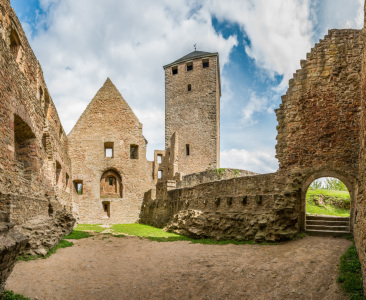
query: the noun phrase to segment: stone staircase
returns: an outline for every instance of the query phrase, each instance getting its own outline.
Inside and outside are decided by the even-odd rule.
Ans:
[[[306,232],[308,235],[325,236],[334,236],[338,237],[341,236],[350,235],[350,217],[344,217],[322,216],[318,216],[306,215]]]

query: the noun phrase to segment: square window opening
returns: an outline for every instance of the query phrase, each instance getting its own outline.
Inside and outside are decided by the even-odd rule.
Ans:
[[[209,66],[209,59],[203,59],[202,62],[202,67],[204,68],[208,68]]]
[[[130,145],[130,159],[138,159],[138,145]]]
[[[113,152],[114,144],[113,142],[105,142],[104,145],[105,153],[105,157],[108,158],[113,158],[114,154]]]
[[[178,67],[176,66],[174,67],[172,67],[172,75],[174,75],[178,74]]]
[[[187,71],[192,71],[193,69],[193,63],[191,62],[189,63],[187,63]]]

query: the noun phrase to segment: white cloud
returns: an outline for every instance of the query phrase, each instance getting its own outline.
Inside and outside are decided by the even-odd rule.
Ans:
[[[212,26],[210,13],[193,2],[164,0],[158,1],[143,1],[51,0],[41,0],[42,8],[47,11],[30,42],[43,68],[50,94],[56,105],[65,130],[69,132],[87,105],[102,85],[107,77],[111,79],[144,125],[144,134],[149,142],[149,153],[153,151],[152,145],[162,149],[164,145],[164,117],[161,113],[164,109],[164,72],[162,66],[171,62],[193,51],[193,44],[198,44],[198,50],[220,53],[220,63],[221,71],[229,59],[230,50],[238,43],[235,35],[225,38],[216,32]],[[151,112],[156,112],[153,118]],[[221,82],[226,83],[224,77]]]
[[[243,1],[230,0],[226,1],[210,1],[210,9],[217,18],[222,21],[224,20],[238,24],[246,35],[250,40],[250,44],[245,46],[245,51],[256,63],[261,68],[267,71],[268,75],[273,77],[276,73],[284,76],[281,85],[282,90],[286,86],[296,69],[300,67],[299,60],[305,58],[305,53],[311,49],[312,28],[313,29],[310,19],[310,6],[309,1],[279,0],[274,1],[260,0],[253,0]]]
[[[242,118],[241,120],[243,125],[246,126],[252,125],[257,123],[259,121],[258,120],[254,118],[254,114],[257,113],[266,113],[266,114],[275,112],[274,111],[274,107],[273,103],[271,104],[268,98],[263,96],[259,97],[256,93],[252,91],[250,94],[250,98],[242,110]]]
[[[221,151],[220,160],[220,167],[227,168],[234,168],[246,170],[255,172],[260,173],[266,173],[275,172],[278,168],[278,162],[274,155],[274,149],[270,150],[248,151],[244,149],[232,149],[228,150]]]

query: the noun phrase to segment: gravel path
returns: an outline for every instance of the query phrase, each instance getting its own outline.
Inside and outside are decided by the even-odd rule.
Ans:
[[[273,245],[213,245],[191,244],[187,242],[172,242],[160,243],[134,237],[120,238],[99,234],[93,237],[74,241],[74,246],[60,250],[49,258],[26,262],[18,262],[7,282],[6,288],[34,299],[157,299],[336,299],[349,299],[343,295],[336,281],[340,256],[344,253],[351,244],[349,240],[319,237],[306,237],[300,240]]]

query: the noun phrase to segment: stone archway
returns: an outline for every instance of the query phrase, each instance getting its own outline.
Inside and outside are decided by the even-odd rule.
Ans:
[[[353,232],[355,206],[357,195],[357,187],[355,179],[348,175],[343,175],[336,171],[330,170],[319,171],[314,173],[306,178],[303,183],[301,189],[301,212],[300,227],[301,231],[305,231],[306,213],[306,195],[309,187],[312,182],[317,179],[324,177],[333,177],[338,179],[342,181],[346,186],[350,195],[350,200],[351,204],[350,211],[350,232]]]
[[[123,196],[123,188],[121,176],[115,170],[111,169],[109,169],[102,174],[100,181],[100,198],[122,198]]]

